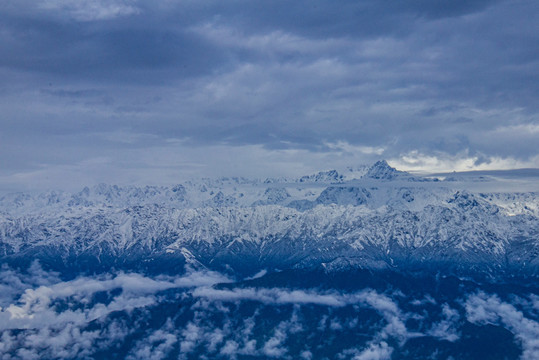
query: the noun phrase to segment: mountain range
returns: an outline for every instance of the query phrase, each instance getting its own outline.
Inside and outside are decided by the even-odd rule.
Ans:
[[[423,177],[396,170],[382,160],[348,177],[334,170],[292,179],[253,180],[242,178],[203,179],[165,187],[150,186],[140,187],[102,184],[73,193],[54,191],[36,195],[20,193],[6,195],[0,199],[0,262],[18,266],[28,266],[36,259],[55,270],[136,269],[143,268],[158,272],[181,271],[186,267],[224,271],[248,276],[262,271],[279,271],[289,269],[322,269],[328,272],[352,269],[443,269],[462,272],[522,272],[535,275],[539,267],[539,194],[535,192],[498,191],[494,192],[469,191],[462,186],[456,187],[454,179]],[[476,181],[496,181],[487,177]]]

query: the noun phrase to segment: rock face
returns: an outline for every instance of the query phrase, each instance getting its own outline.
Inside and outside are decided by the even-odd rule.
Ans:
[[[0,200],[0,262],[20,265],[29,264],[34,258],[57,269],[123,268],[146,266],[161,270],[179,271],[186,265],[251,273],[256,270],[318,268],[332,271],[353,268],[375,269],[396,268],[451,268],[466,271],[528,271],[534,274],[539,266],[539,198],[537,193],[479,193],[447,187],[447,183],[409,183],[410,175],[392,168],[383,160],[370,167],[361,179],[345,180],[334,172],[282,182],[264,182],[233,178],[191,182],[171,187],[124,187],[101,185],[73,194],[54,192],[33,196],[25,194],[7,195]]]

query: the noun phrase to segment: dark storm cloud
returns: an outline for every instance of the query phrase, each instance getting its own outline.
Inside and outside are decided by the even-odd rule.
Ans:
[[[131,82],[154,83],[170,79],[170,74],[159,73],[166,70],[172,72],[172,78],[183,78],[207,73],[209,68],[217,66],[222,60],[216,50],[205,45],[204,41],[180,29],[176,30],[173,26],[160,28],[158,19],[148,23],[144,18],[142,23],[138,23],[136,18],[105,25],[48,19],[9,18],[4,25],[2,40],[2,46],[10,50],[2,55],[0,65],[20,71],[27,71],[45,76],[53,83],[59,81],[98,81],[102,83]]]
[[[369,161],[381,156],[405,166],[427,169],[481,165],[509,167],[539,166],[538,139],[539,5],[532,1],[346,1],[342,2],[312,1],[299,2],[270,1],[83,1],[67,0],[9,1],[0,4],[0,97],[3,176],[43,166],[68,166],[111,155],[113,164],[120,168],[133,159],[135,150],[171,155],[183,153],[186,147],[199,149],[194,161],[204,162],[215,146],[228,146],[231,153],[253,145],[268,150],[303,150],[304,163],[329,153],[354,161]]]

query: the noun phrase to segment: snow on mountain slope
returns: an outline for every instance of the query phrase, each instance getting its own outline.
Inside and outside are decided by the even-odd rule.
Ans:
[[[11,194],[0,199],[0,257],[3,262],[21,263],[35,258],[64,267],[77,266],[86,261],[107,266],[146,262],[188,264],[195,266],[253,272],[257,269],[273,269],[323,267],[330,270],[349,267],[374,268],[443,265],[456,268],[521,269],[535,270],[539,265],[539,197],[537,193],[477,193],[452,188],[445,182],[434,183],[391,168],[386,162],[378,162],[368,169],[360,180],[344,181],[337,172],[326,172],[286,182],[264,182],[239,178],[227,178],[180,184],[170,187],[121,187],[102,184],[73,194],[53,192],[33,196],[25,194]]]

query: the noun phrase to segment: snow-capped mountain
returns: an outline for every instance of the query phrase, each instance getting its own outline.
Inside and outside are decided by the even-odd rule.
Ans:
[[[399,171],[380,161],[368,168],[361,178],[348,180],[336,171],[328,171],[292,180],[271,182],[238,178],[205,179],[167,187],[123,187],[102,184],[76,193],[51,192],[34,196],[26,194],[10,194],[0,199],[0,256],[3,262],[28,265],[35,258],[56,268],[103,266],[150,266],[181,268],[187,263],[193,266],[253,273],[262,269],[323,268],[328,271],[352,268],[385,269],[441,266],[464,270],[483,269],[505,271],[517,269],[535,272],[539,265],[539,197],[537,193],[485,193],[452,188],[450,182],[434,182]]]
[[[370,167],[364,176],[364,177],[369,178],[383,180],[392,180],[397,178],[401,176],[409,176],[406,172],[399,171],[392,167],[384,160],[380,160]]]

